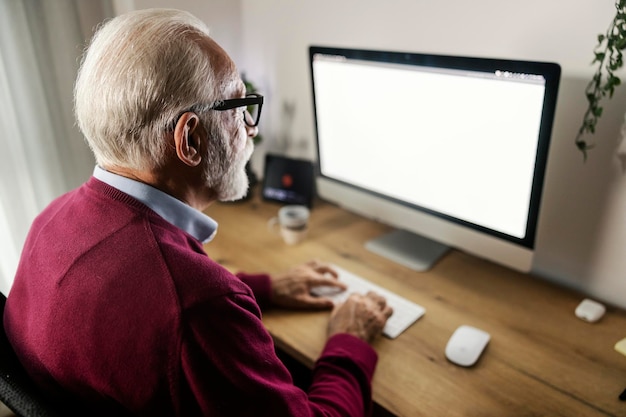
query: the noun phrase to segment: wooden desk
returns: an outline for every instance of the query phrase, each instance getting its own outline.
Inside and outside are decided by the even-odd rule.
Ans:
[[[626,357],[613,350],[615,343],[626,336],[626,313],[620,309],[609,308],[604,318],[596,324],[585,323],[574,316],[574,309],[584,297],[579,294],[457,251],[450,252],[431,270],[425,273],[415,272],[371,253],[363,247],[364,242],[390,229],[328,204],[317,204],[312,213],[309,238],[295,247],[287,247],[278,236],[268,231],[266,221],[278,211],[278,205],[253,199],[246,203],[216,204],[206,212],[220,223],[217,238],[206,247],[208,254],[231,270],[279,272],[299,263],[315,258],[337,264],[424,306],[427,313],[396,340],[380,337],[374,345],[380,356],[373,383],[374,401],[396,416],[568,416],[626,416],[626,402],[619,401],[618,396],[626,387]],[[273,310],[264,313],[264,321],[279,347],[310,368],[325,343],[328,312],[298,312]],[[473,325],[489,332],[493,336],[480,361],[472,368],[461,368],[447,361],[444,355],[444,348],[453,331],[461,324]]]

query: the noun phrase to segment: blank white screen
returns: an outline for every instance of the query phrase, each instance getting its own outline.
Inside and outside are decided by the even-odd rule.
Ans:
[[[357,62],[316,59],[313,63],[320,168],[323,175],[472,223],[519,238],[525,237],[545,86],[541,83],[482,76],[472,78],[465,73],[419,71],[414,67],[395,65],[367,65]]]

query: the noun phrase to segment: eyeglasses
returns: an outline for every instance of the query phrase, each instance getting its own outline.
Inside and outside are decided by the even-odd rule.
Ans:
[[[208,105],[204,104],[195,105],[185,111],[203,112],[211,110],[223,111],[240,107],[244,107],[243,114],[243,119],[246,124],[251,127],[256,127],[259,123],[264,98],[261,94],[253,93],[249,93],[245,98],[241,98],[220,100]],[[175,126],[180,117],[180,115],[170,124],[169,129],[174,129]]]
[[[244,113],[244,122],[251,127],[256,127],[258,124],[260,119],[261,111],[264,99],[262,95],[255,93],[247,94],[245,98],[241,98],[221,100],[213,104],[208,110],[223,111],[240,107],[245,107],[243,111]]]

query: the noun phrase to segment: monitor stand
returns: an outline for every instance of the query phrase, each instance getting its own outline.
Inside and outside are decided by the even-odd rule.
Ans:
[[[376,253],[393,261],[417,271],[427,271],[441,257],[449,250],[448,246],[413,233],[402,230],[396,230],[380,237],[370,240],[365,243],[365,247],[372,252]]]

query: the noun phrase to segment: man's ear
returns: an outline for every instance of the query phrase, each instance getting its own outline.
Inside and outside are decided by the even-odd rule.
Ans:
[[[201,163],[202,158],[200,150],[201,142],[199,125],[200,123],[198,116],[192,112],[187,112],[179,117],[174,130],[174,138],[177,156],[184,163],[189,166],[194,167]]]

